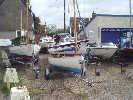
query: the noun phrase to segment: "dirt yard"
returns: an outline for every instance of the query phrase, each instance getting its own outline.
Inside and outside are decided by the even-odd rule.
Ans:
[[[48,81],[44,79],[44,58],[42,54],[40,57],[41,58],[40,71],[39,75],[39,79],[35,79],[32,71],[31,68],[21,68],[17,69],[18,71],[19,77],[22,85],[26,85],[28,88],[32,97],[32,100],[133,100],[133,94],[132,96],[133,90],[133,64],[130,63],[128,67],[124,68],[125,71],[122,73],[119,65],[111,64],[105,64],[98,66],[98,69],[96,69],[100,72],[100,76],[96,76],[95,73],[93,66],[88,66],[87,73],[87,77],[88,81],[92,82],[93,84],[94,85],[90,86],[86,83],[78,78],[67,75],[64,75],[64,77],[53,79]]]

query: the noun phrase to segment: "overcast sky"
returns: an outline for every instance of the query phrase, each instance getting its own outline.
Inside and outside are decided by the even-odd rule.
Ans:
[[[92,12],[94,11],[99,14],[129,14],[129,0],[77,0],[79,5],[79,9],[82,17],[91,17]],[[63,1],[65,0],[32,0],[30,1],[31,3],[33,12],[37,15],[35,16],[39,16],[43,24],[46,20],[47,25],[54,24],[58,27],[63,27]],[[66,20],[67,26],[69,23],[69,19],[71,15],[72,17],[72,10],[71,6],[72,4],[72,0],[66,0]],[[133,0],[132,1],[132,10],[133,8]],[[68,10],[68,8],[71,8],[71,11]]]

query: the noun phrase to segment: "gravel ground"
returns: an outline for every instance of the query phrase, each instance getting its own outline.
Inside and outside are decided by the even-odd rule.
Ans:
[[[127,68],[126,66],[125,71],[122,75],[121,73],[120,66],[112,64],[105,64],[98,66],[98,71],[100,72],[100,76],[97,76],[95,75],[93,66],[89,66],[87,72],[87,79],[93,83],[93,86],[90,86],[86,83],[78,78],[67,75],[63,75],[65,76],[60,79],[60,78],[53,79],[48,81],[44,79],[43,74],[44,67],[43,60],[43,55],[40,56],[41,60],[40,69],[39,79],[35,79],[33,76],[33,73],[30,68],[22,69],[17,72],[19,72],[19,76],[22,84],[27,86],[32,94],[33,95],[32,100],[133,100],[133,94],[132,96],[133,90],[133,64],[130,64]]]

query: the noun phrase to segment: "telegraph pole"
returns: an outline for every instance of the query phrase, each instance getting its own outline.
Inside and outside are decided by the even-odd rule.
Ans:
[[[24,15],[22,15],[23,13],[21,8],[20,15],[20,31],[22,31],[23,24],[23,20],[22,16]]]
[[[26,19],[26,23],[27,35],[26,33],[27,39],[27,43],[29,43],[29,0],[27,0],[26,5],[27,10],[26,8],[27,12],[26,10],[26,17],[27,15]]]
[[[132,47],[133,35],[132,31],[131,30],[132,25],[131,21],[132,15],[131,16],[132,12],[132,9],[131,11],[132,5],[131,4],[131,0],[129,0],[129,7],[130,19],[129,25],[130,29],[130,34],[131,38],[130,43],[130,47]]]
[[[64,34],[66,31],[66,12],[65,14],[66,9],[66,5],[65,0],[64,1]]]
[[[75,4],[76,6],[76,2],[77,1],[73,0],[74,13],[74,35],[75,47],[75,55],[77,52],[77,48],[78,50],[77,45],[77,34],[76,30],[78,29],[76,29],[77,27],[76,21],[77,23],[76,18],[76,8]]]

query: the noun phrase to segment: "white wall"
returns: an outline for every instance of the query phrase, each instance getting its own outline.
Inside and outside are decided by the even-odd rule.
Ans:
[[[90,42],[95,42],[97,43],[101,41],[101,28],[128,28],[130,27],[129,22],[130,22],[129,17],[114,16],[96,16],[88,25],[86,28],[86,33]],[[132,22],[132,28],[133,26],[133,16],[131,20]],[[79,34],[83,34],[82,30]]]

